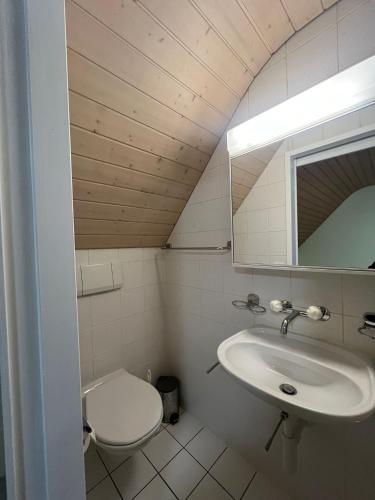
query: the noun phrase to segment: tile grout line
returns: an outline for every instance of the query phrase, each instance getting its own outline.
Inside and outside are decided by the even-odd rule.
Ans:
[[[190,492],[188,498],[199,485],[208,474],[212,480],[213,479],[218,486],[222,489],[233,499],[233,496],[213,477],[209,472],[215,464],[220,458],[228,448],[227,445],[214,461],[208,469],[201,464],[185,447],[206,427],[203,426],[186,444],[184,447],[171,433],[167,431],[170,436],[181,446],[182,446],[181,450],[164,465],[158,474],[163,480],[165,482],[163,478],[160,473],[184,450],[190,455],[195,462],[196,462],[204,469],[205,473],[201,480],[197,484]],[[153,462],[148,459],[151,463]],[[166,430],[168,428],[163,428]]]
[[[100,480],[93,486],[87,490],[85,487],[86,493],[86,495],[90,492],[105,479],[108,477],[109,473],[109,472],[102,460],[99,454],[96,449],[96,444],[95,446],[95,452],[98,457],[99,457],[100,463],[101,461],[103,465],[105,470],[107,473],[105,477]],[[85,472],[85,476],[86,478],[86,474]]]
[[[194,438],[198,436],[201,431],[207,427],[203,426],[184,446],[169,432],[167,428],[165,428],[170,436],[183,448],[159,471],[161,472],[175,458],[176,458],[179,453],[184,450],[207,472],[203,477],[192,490],[189,495],[189,497],[196,488],[203,480],[208,474],[212,480],[213,479],[217,485],[227,493],[230,497],[230,498],[234,499],[230,492],[225,489],[210,473],[210,471],[216,463],[218,461],[228,448],[227,445],[224,449],[219,455],[208,469],[201,464],[189,451],[186,447]],[[253,475],[245,489],[246,492],[254,477]]]
[[[250,489],[251,485],[253,482],[258,473],[256,470],[253,476],[250,480],[250,481],[246,487],[243,493],[240,498],[240,500],[242,500],[249,489]]]
[[[91,492],[98,486],[106,479],[109,477],[109,474],[108,474],[97,483],[92,487],[90,489],[86,490],[86,497],[87,495],[87,494]]]
[[[161,472],[184,450],[205,472],[203,476],[189,493],[187,498],[190,498],[193,493],[208,475],[218,486],[222,490],[232,499],[234,500],[234,497],[226,489],[210,472],[228,448],[227,445],[217,457],[211,465],[207,468],[200,463],[189,451],[186,447],[207,427],[203,426],[189,439],[189,441],[183,446],[172,433],[167,430],[169,426],[165,427],[163,426],[162,432],[164,429],[181,448],[159,471],[142,450],[139,450],[142,454],[151,465],[155,472],[155,474],[137,493],[132,499],[136,499],[139,494],[158,476],[171,492],[176,499],[178,500],[177,496],[164,478],[162,477]],[[95,450],[96,454],[103,465],[107,475],[93,487],[88,490],[86,494],[90,492],[106,479],[109,477],[121,499],[123,500],[123,497],[117,486],[112,474],[114,472],[132,457],[128,457],[110,472],[99,452],[96,448]],[[256,471],[247,485],[240,498],[242,500],[244,496],[250,487],[258,472]]]
[[[174,492],[168,484],[164,479],[151,461],[145,454],[142,449],[141,452],[155,470],[156,472],[156,476],[154,476],[152,480],[148,483],[147,484],[143,489],[138,492],[136,496],[145,488],[156,478],[154,477],[159,477],[172,493],[177,500],[178,500],[178,498]],[[172,461],[174,457],[178,455],[179,452],[171,459]]]
[[[210,472],[214,466],[224,454],[225,452],[228,448],[228,446],[226,446],[225,449],[224,449],[213,463],[209,469],[208,474],[229,496],[231,498],[234,500],[234,498],[230,492],[224,487],[219,482]]]
[[[116,490],[119,495],[120,499],[123,500],[123,499],[122,495],[117,486],[113,478],[112,477],[111,473],[107,467],[98,450],[96,448],[96,452],[99,458],[108,474],[106,477],[109,477],[114,486]],[[125,461],[127,460],[126,458]],[[124,463],[123,461],[122,463]]]
[[[143,453],[141,449],[140,451],[146,459],[148,461],[149,461],[152,467],[155,471],[156,472],[150,480],[146,482],[146,483],[135,495],[131,497],[131,500],[134,500],[157,476],[158,474],[156,469],[153,465],[147,458]]]
[[[207,477],[208,473],[206,470],[206,473],[204,475],[193,488],[190,492],[187,497],[187,500],[190,498],[193,493],[198,487],[201,484],[205,477]]]

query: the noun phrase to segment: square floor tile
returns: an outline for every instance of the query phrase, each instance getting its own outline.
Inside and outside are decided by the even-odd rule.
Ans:
[[[107,477],[90,491],[87,495],[86,500],[122,500],[116,489],[110,477]]]
[[[168,487],[160,477],[156,476],[136,497],[135,500],[174,500],[176,498]]]
[[[96,447],[92,441],[85,455],[85,471],[86,487],[86,491],[88,491],[94,487],[97,484],[108,475],[108,474],[98,454],[97,455]]]
[[[251,484],[249,488],[244,495],[243,500],[290,500],[287,494],[268,482],[268,481],[263,475],[257,474]]]
[[[124,456],[120,454],[112,454],[98,447],[97,450],[105,466],[109,472],[111,472],[121,465],[124,462],[128,459],[129,459],[129,456]]]
[[[219,456],[223,452],[226,447],[225,443],[210,431],[206,428],[202,429],[186,447],[187,451],[204,467],[208,470]]]
[[[143,452],[157,470],[160,471],[182,448],[180,444],[165,430],[163,430],[150,441],[143,450]]]
[[[231,500],[231,498],[225,491],[212,477],[207,474],[204,478],[198,485],[191,495],[189,496],[189,500]]]
[[[178,424],[168,426],[168,432],[183,446],[185,446],[204,426],[194,417],[185,411],[180,417]]]
[[[231,448],[227,448],[223,454],[214,465],[210,471],[210,474],[233,496],[236,500],[241,498],[242,495],[256,472],[255,468]]]
[[[161,471],[161,475],[178,498],[180,500],[185,500],[198,483],[204,476],[206,472],[201,465],[184,450],[183,450]]]
[[[129,500],[135,497],[153,478],[156,474],[155,470],[146,458],[141,452],[137,452],[137,453],[115,470],[111,475],[124,500]]]

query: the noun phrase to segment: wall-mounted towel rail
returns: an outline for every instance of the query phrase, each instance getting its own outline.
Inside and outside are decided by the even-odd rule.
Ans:
[[[228,241],[226,245],[224,246],[210,247],[212,246],[202,247],[175,247],[168,243],[162,247],[160,248],[167,250],[175,250],[196,251],[227,251],[231,250],[231,241]]]

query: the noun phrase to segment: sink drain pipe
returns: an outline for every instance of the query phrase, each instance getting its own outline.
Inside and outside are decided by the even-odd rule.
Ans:
[[[294,474],[297,470],[297,462],[298,456],[297,449],[301,436],[302,431],[306,423],[301,419],[288,415],[288,413],[281,411],[279,420],[271,436],[265,446],[265,452],[269,451],[276,436],[281,426],[282,426],[282,432],[283,462],[284,470],[290,474]]]
[[[283,460],[284,470],[290,474],[296,473],[297,469],[298,457],[298,453],[297,448],[300,441],[303,429],[307,423],[303,420],[295,417],[291,417],[284,421],[282,432],[283,452]]]

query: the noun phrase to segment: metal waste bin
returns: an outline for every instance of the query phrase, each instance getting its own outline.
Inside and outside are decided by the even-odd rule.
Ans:
[[[170,376],[160,376],[157,381],[156,387],[159,392],[162,399],[163,407],[163,422],[174,424],[178,423],[179,417],[179,381],[176,377]]]

